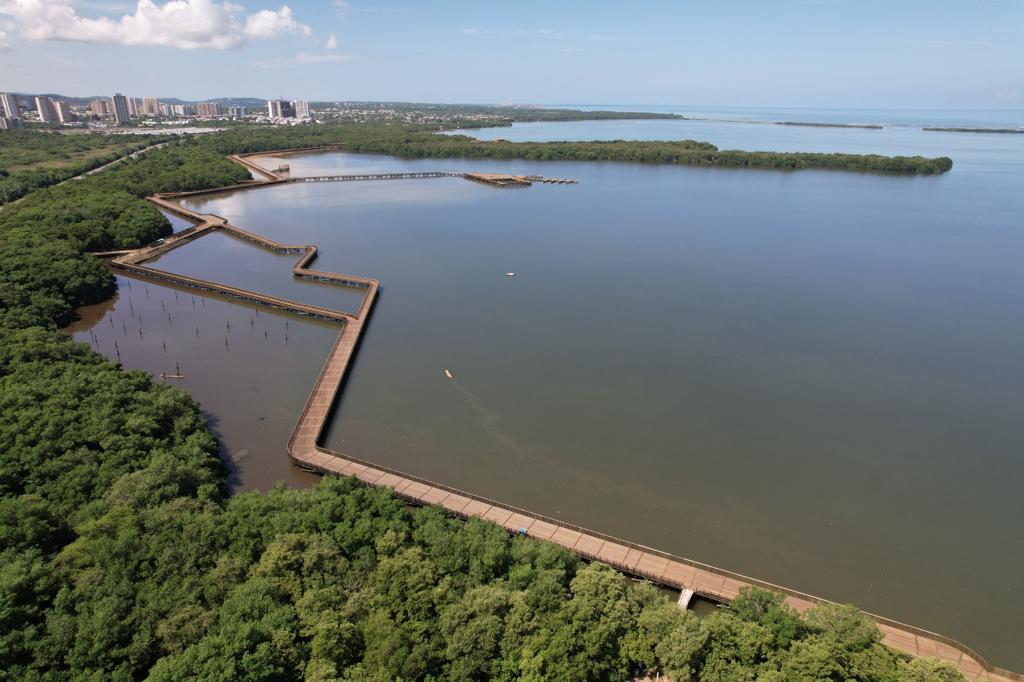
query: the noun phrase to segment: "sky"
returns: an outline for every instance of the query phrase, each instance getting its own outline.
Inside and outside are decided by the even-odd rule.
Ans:
[[[0,0],[0,91],[51,92],[74,96],[122,94],[200,100],[218,97],[538,104],[712,105],[871,108],[1024,109],[1024,0],[700,0],[612,2],[576,0],[515,2],[367,0],[13,0]]]

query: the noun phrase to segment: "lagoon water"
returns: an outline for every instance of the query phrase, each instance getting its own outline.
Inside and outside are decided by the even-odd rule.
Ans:
[[[860,130],[691,121],[620,121],[522,125],[470,134],[505,139],[702,139],[727,148],[949,155],[956,165],[938,177],[899,177],[824,171],[783,172],[592,163],[447,160],[330,154],[287,157],[293,174],[435,170],[499,171],[577,178],[579,185],[503,190],[455,179],[286,185],[202,197],[187,204],[279,241],[315,243],[322,248],[316,267],[380,278],[383,287],[328,439],[333,449],[699,560],[865,608],[960,639],[1003,667],[1024,669],[1024,531],[1024,342],[1024,136],[927,133],[909,128]],[[254,263],[275,258],[248,246],[250,261],[230,242],[206,244],[233,256],[202,261],[184,257],[212,237],[204,237],[157,263],[295,298],[306,290]],[[265,487],[280,473],[287,431],[238,463],[249,486]],[[238,411],[232,391],[211,391],[202,401],[210,413]],[[310,389],[312,374],[272,374],[289,395]],[[290,351],[323,360],[326,342],[320,338]],[[338,291],[337,308],[351,303]]]
[[[327,354],[338,333],[339,325],[311,322],[307,318],[260,309],[215,297],[197,295],[193,290],[159,285],[117,276],[118,294],[108,301],[79,310],[79,319],[66,331],[127,368],[146,371],[160,381],[186,389],[200,405],[221,445],[221,455],[229,471],[228,484],[233,490],[268,489],[281,479],[299,486],[313,485],[319,478],[292,467],[282,450]],[[161,374],[181,374],[181,378],[161,378]]]

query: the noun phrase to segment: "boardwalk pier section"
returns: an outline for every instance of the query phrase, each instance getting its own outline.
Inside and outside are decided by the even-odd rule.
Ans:
[[[653,549],[385,467],[323,447],[322,440],[355,351],[377,297],[380,284],[376,279],[317,270],[308,267],[317,255],[317,246],[304,244],[282,244],[230,224],[224,217],[194,212],[181,206],[173,199],[235,188],[263,187],[288,182],[346,181],[414,177],[461,177],[502,187],[529,184],[544,178],[492,174],[432,173],[286,178],[247,159],[251,156],[273,155],[325,149],[308,148],[229,157],[265,179],[225,188],[197,192],[160,194],[148,198],[153,204],[193,222],[195,226],[140,249],[104,253],[112,267],[132,275],[209,292],[243,301],[341,323],[342,328],[318,376],[287,445],[288,455],[296,465],[314,472],[355,477],[366,484],[392,488],[399,497],[416,505],[439,505],[460,518],[478,517],[501,525],[512,533],[526,532],[529,536],[558,544],[585,559],[603,562],[630,575],[680,590],[680,605],[685,608],[695,595],[726,603],[748,585],[783,593],[789,605],[801,612],[827,600]],[[214,282],[162,271],[143,264],[214,230],[224,230],[266,249],[299,256],[291,269],[296,276],[366,289],[362,304],[355,314],[314,306]],[[867,614],[877,623],[885,644],[907,655],[935,657],[955,664],[969,679],[993,682],[1024,682],[1024,675],[997,668],[968,647],[947,637],[879,616]]]

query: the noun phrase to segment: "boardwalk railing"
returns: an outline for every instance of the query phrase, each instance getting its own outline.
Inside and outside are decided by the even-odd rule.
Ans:
[[[360,174],[348,174],[313,176],[305,176],[288,178],[287,182],[291,183],[308,182],[332,182],[355,181],[394,180],[429,178],[464,177],[464,173],[448,172],[406,172],[404,173]]]

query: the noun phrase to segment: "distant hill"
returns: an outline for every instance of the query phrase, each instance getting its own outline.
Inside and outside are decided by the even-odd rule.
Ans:
[[[34,97],[39,96],[45,96],[57,101],[65,101],[72,105],[79,105],[84,106],[94,99],[109,99],[109,95],[105,96],[78,97],[74,97],[53,93],[22,93],[13,93],[18,99],[22,107],[32,110],[35,108]]]

